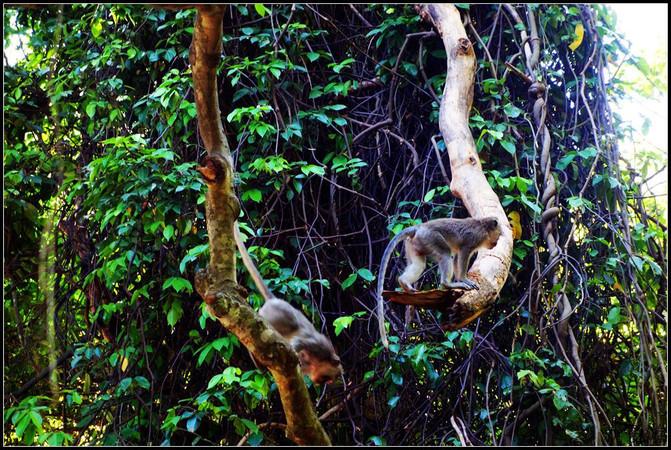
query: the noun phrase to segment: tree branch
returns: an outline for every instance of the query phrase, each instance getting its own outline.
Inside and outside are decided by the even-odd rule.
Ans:
[[[440,106],[439,127],[448,151],[452,176],[451,189],[455,196],[461,199],[472,217],[496,216],[501,224],[507,224],[508,220],[497,196],[489,185],[484,175],[469,125],[469,116],[473,98],[476,61],[472,44],[467,37],[460,15],[456,7],[450,4],[420,5],[419,13],[423,19],[431,22],[442,37],[447,53],[447,69],[446,80]],[[493,250],[480,251],[470,271],[470,278],[475,279],[481,289],[465,292],[450,309],[448,321],[442,326],[447,329],[455,329],[465,326],[492,306],[507,277],[512,257],[512,229],[502,225],[502,233],[497,245]]]
[[[208,268],[197,272],[195,281],[196,289],[208,305],[208,311],[248,349],[258,361],[268,367],[275,379],[287,420],[286,435],[300,445],[330,445],[330,441],[319,421],[299,367],[297,354],[285,339],[253,310],[245,298],[247,291],[236,283],[234,225],[239,215],[240,205],[234,190],[233,163],[229,146],[223,131],[217,93],[217,71],[222,53],[223,19],[226,6],[204,5],[198,7],[189,59],[192,69],[197,116],[200,133],[208,153],[199,169],[208,186],[206,197],[206,211],[207,227],[210,244],[210,263]]]

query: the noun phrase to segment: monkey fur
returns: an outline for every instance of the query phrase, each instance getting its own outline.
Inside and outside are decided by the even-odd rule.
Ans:
[[[468,264],[473,253],[482,248],[491,249],[495,247],[501,232],[498,220],[494,217],[486,217],[481,219],[471,218],[460,219],[454,218],[444,218],[431,220],[405,229],[396,235],[388,244],[383,255],[378,276],[378,319],[382,343],[388,349],[388,342],[384,325],[384,305],[382,295],[385,274],[392,253],[399,242],[404,239],[407,265],[404,271],[398,278],[398,283],[404,291],[410,292],[416,290],[411,286],[421,275],[425,268],[427,255],[437,261],[441,274],[440,284],[446,288],[479,289],[477,284],[466,278]],[[456,282],[451,282],[454,274]]]
[[[236,243],[241,254],[243,262],[265,301],[264,305],[259,309],[258,313],[287,340],[298,354],[302,372],[308,376],[316,384],[332,383],[343,374],[342,365],[329,339],[324,335],[316,331],[304,314],[285,301],[274,296],[261,276],[251,258],[242,240],[237,221],[234,232]],[[259,366],[255,359],[255,365]]]

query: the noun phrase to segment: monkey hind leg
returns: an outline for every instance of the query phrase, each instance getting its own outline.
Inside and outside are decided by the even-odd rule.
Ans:
[[[452,281],[453,277],[453,260],[452,256],[448,254],[449,255],[444,255],[440,257],[439,264],[439,269],[441,274],[441,278],[440,285],[446,286]]]
[[[414,292],[417,290],[412,286],[412,282],[408,282],[404,277],[404,275],[400,275],[397,280],[399,284],[403,291],[408,292]]]
[[[454,275],[453,259],[451,255],[442,256],[439,262],[439,267],[441,274],[441,279],[440,283],[444,288],[453,289],[458,288],[468,290],[478,290],[479,286],[472,281],[464,277],[464,280],[452,282]]]
[[[468,279],[466,276],[468,265],[468,258],[470,255],[466,252],[458,252],[455,257],[453,266],[455,278],[456,278],[454,282],[450,282],[450,279],[441,279],[441,284],[447,288],[458,288],[468,290],[479,290],[479,286],[474,282]],[[441,270],[445,261],[444,257],[441,261]]]
[[[426,264],[426,257],[419,253],[413,242],[413,238],[406,240],[405,245],[407,266],[402,274],[398,278],[398,282],[404,291],[411,292],[415,291],[412,285],[419,279],[425,268]]]

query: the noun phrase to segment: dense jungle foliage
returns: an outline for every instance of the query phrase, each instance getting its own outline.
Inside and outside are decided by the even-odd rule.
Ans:
[[[439,217],[465,217],[469,214],[449,190],[450,164],[437,124],[439,100],[445,80],[445,51],[442,41],[411,5],[229,5],[225,18],[219,94],[223,123],[234,155],[243,214],[240,220],[250,251],[274,293],[299,307],[334,342],[345,368],[344,385],[309,386],[331,442],[341,445],[504,445],[634,445],[667,443],[667,221],[663,203],[646,189],[650,177],[666,165],[666,157],[643,147],[634,160],[622,159],[620,146],[632,137],[632,128],[610,109],[634,90],[667,89],[658,69],[627,50],[611,12],[600,5],[459,5],[479,62],[470,125],[488,178],[518,233],[509,277],[494,307],[463,330],[442,332],[439,313],[423,310],[407,329],[402,325],[404,308],[389,305],[397,318],[388,352],[381,347],[374,313],[376,272],[389,237],[408,225]],[[243,346],[209,315],[193,286],[194,272],[208,263],[208,243],[204,219],[205,184],[195,170],[205,153],[198,134],[188,54],[196,11],[121,4],[18,7],[4,9],[5,49],[22,42],[17,62],[4,61],[4,444],[188,445],[285,444],[283,411],[270,373],[257,371]],[[505,63],[547,84],[547,123],[552,139],[549,158],[541,160],[526,82]],[[558,216],[547,225],[543,175],[556,182]],[[540,60],[527,68],[523,35],[535,28],[541,40]],[[256,308],[262,301],[241,263],[240,278]],[[404,261],[396,253],[386,285],[390,290]],[[631,84],[621,77],[628,70],[644,74],[645,86]],[[436,286],[435,269],[422,278],[425,288]]]

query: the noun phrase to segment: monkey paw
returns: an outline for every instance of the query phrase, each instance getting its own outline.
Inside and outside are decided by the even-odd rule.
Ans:
[[[464,281],[460,282],[454,282],[446,284],[442,284],[443,287],[450,289],[456,289],[475,290],[479,290],[479,286],[474,282],[470,280],[466,279]]]
[[[416,292],[416,289],[413,288],[411,284],[406,283],[402,278],[403,277],[398,277],[397,281],[402,290],[406,292]]]

